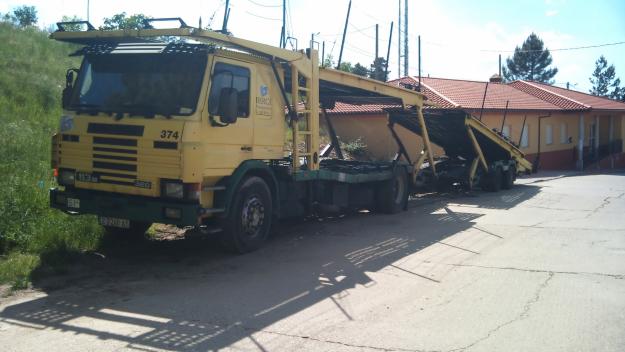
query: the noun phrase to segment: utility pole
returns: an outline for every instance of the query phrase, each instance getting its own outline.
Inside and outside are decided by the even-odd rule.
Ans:
[[[90,19],[90,0],[87,0],[87,21],[91,20]]]
[[[374,61],[378,58],[379,54],[379,26],[377,23],[375,26],[375,54]]]
[[[421,91],[421,39],[419,34],[418,36],[418,79],[418,91]]]
[[[404,3],[404,75],[407,76],[409,75],[409,62],[408,39],[408,0],[405,0]]]
[[[385,81],[388,81],[388,75],[389,71],[388,70],[388,66],[390,55],[391,44],[392,40],[393,28],[393,22],[391,22],[390,29],[388,44],[386,59],[385,66]]]
[[[227,25],[229,17],[230,10],[229,5],[230,0],[226,0],[225,8],[224,13],[224,17],[222,25],[222,33],[227,33]]]
[[[502,67],[501,54],[499,54],[499,68],[498,73],[499,71],[499,77],[502,78]]]
[[[286,20],[286,0],[282,0],[282,26],[281,30],[280,47],[285,49],[286,45],[286,26],[285,28]]]
[[[398,78],[402,77],[401,71],[402,65],[401,66],[402,50],[402,11],[401,0],[398,0]]]
[[[349,2],[347,14],[343,33],[342,40],[338,62],[336,68],[337,69],[339,69],[341,63],[344,46],[346,35],[347,28],[350,14],[352,1],[350,0]]]

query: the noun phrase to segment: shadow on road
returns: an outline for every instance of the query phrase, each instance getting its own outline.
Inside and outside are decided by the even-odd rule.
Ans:
[[[422,199],[412,202],[408,211],[395,215],[356,214],[340,218],[327,218],[282,224],[265,248],[245,256],[231,256],[220,253],[209,241],[191,240],[153,242],[142,244],[125,243],[124,247],[112,248],[86,265],[81,276],[64,283],[63,289],[42,288],[49,293],[47,297],[9,306],[0,313],[0,319],[5,323],[41,329],[53,329],[125,342],[134,347],[185,350],[210,350],[222,348],[247,337],[262,350],[263,346],[254,340],[252,334],[323,301],[331,302],[334,312],[351,321],[350,313],[336,299],[358,285],[367,289],[378,284],[370,274],[389,267],[397,268],[398,273],[435,286],[440,279],[429,278],[426,270],[406,270],[396,265],[398,261],[471,227],[480,214],[453,212],[445,205],[450,201],[482,207],[507,209],[538,194],[539,186],[519,186],[512,190],[493,194],[481,193],[476,197],[456,196]],[[449,251],[459,250],[449,245]],[[302,321],[304,325],[314,323]]]

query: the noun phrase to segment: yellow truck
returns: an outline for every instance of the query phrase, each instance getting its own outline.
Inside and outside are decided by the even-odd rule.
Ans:
[[[152,223],[202,227],[205,231],[217,235],[228,249],[241,253],[257,249],[268,236],[273,220],[307,214],[324,207],[333,209],[366,208],[388,213],[398,212],[406,208],[410,187],[425,170],[436,179],[436,162],[432,157],[427,129],[422,111],[424,96],[418,92],[319,66],[318,53],[313,49],[290,51],[212,31],[189,27],[179,18],[180,28],[154,29],[149,19],[141,30],[95,30],[89,23],[86,31],[66,31],[66,25],[83,23],[60,23],[50,38],[82,45],[73,55],[84,56],[80,68],[68,70],[62,98],[64,110],[59,132],[52,137],[52,163],[59,187],[50,190],[50,206],[71,214],[95,214],[108,232],[143,235]],[[399,106],[402,114],[409,114],[426,146],[421,158],[413,163],[401,150],[407,148],[398,141],[398,157],[387,162],[361,162],[326,158],[319,156],[319,117],[337,101],[356,103],[386,102]],[[339,148],[337,137],[332,133],[332,146]],[[471,179],[480,175],[475,166],[471,171]],[[508,158],[507,164],[516,166],[519,162]]]

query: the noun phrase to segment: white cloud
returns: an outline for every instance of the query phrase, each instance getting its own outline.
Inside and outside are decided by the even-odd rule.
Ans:
[[[550,17],[552,17],[558,15],[559,11],[557,10],[548,10],[545,12],[545,16]]]

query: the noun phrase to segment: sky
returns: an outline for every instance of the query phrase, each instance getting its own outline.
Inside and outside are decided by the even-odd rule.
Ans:
[[[520,46],[530,33],[535,32],[552,52],[553,65],[560,70],[555,77],[556,85],[565,86],[569,81],[571,89],[587,92],[591,87],[589,79],[600,55],[605,56],[625,85],[625,43],[584,49],[557,50],[625,42],[625,1],[619,0],[507,0],[408,0],[409,75],[418,74],[417,36],[421,36],[422,72],[424,76],[485,81],[498,71],[498,58],[501,53],[504,64],[516,46]],[[221,29],[226,0],[184,0],[168,1],[128,0],[0,0],[0,13],[5,13],[20,5],[31,5],[37,7],[40,27],[48,28],[64,15],[86,18],[89,1],[89,19],[96,27],[102,23],[103,18],[122,12],[130,14],[141,13],[154,17],[181,17],[190,25],[196,26],[201,15],[203,24]],[[394,28],[389,61],[390,78],[398,77],[398,4],[404,0],[353,0],[342,60],[369,66],[375,57],[375,24],[379,24],[379,56],[386,56],[390,24],[394,20]],[[349,0],[287,0],[287,28],[289,35],[298,39],[300,49],[308,44],[313,33],[316,41],[325,42],[326,54],[331,53],[336,60],[339,55],[341,39]],[[231,10],[228,28],[235,36],[278,46],[282,20],[282,0],[230,0]]]

